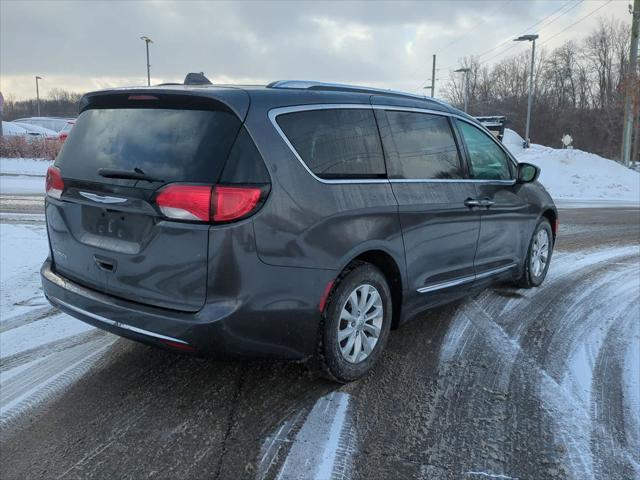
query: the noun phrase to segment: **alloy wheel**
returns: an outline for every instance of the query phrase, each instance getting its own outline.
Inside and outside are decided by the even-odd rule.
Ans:
[[[546,229],[540,229],[534,238],[531,255],[530,264],[531,271],[534,276],[538,277],[543,273],[548,261],[550,244],[549,235]]]
[[[382,299],[377,289],[369,284],[364,284],[355,288],[348,297],[341,310],[337,338],[342,355],[349,363],[359,363],[366,359],[373,351],[380,337],[384,314]]]

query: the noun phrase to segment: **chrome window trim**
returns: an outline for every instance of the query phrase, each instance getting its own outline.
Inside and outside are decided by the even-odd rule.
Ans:
[[[404,111],[437,115],[459,119],[479,128],[473,122],[455,113],[421,108],[389,105],[354,104],[309,104],[274,108],[268,111],[269,120],[279,135],[306,171],[317,181],[327,184],[373,184],[396,183],[473,183],[507,185],[512,185],[516,184],[516,179],[506,180],[466,179],[354,179],[323,179],[314,174],[301,157],[278,124],[276,120],[279,115],[305,111],[332,109],[359,109]],[[511,156],[499,142],[489,135],[507,154],[508,158],[513,161]]]
[[[481,273],[458,278],[448,281],[434,284],[417,289],[417,293],[426,293],[467,283],[480,279],[486,278],[509,270],[517,266],[516,262],[511,264],[486,271]]]
[[[163,335],[116,321],[107,318],[72,305],[57,298],[52,296],[47,296],[52,302],[61,306],[109,325],[136,333],[164,340],[167,340],[178,343],[188,345],[188,342],[176,338]]]

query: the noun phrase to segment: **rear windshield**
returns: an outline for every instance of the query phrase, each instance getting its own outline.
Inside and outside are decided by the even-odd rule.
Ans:
[[[113,109],[93,109],[85,111],[79,116],[56,162],[65,178],[105,183],[132,184],[132,180],[120,180],[104,178],[97,173],[99,169],[104,168],[131,171],[138,169],[150,176],[169,182],[215,182],[238,132],[241,123],[234,114],[224,111],[164,109],[138,109],[117,108]],[[158,183],[138,182],[139,187],[158,188]]]

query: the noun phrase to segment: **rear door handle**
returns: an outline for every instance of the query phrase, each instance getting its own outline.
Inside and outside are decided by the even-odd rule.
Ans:
[[[471,208],[474,207],[478,207],[482,205],[481,201],[476,199],[468,198],[464,201],[464,205]]]

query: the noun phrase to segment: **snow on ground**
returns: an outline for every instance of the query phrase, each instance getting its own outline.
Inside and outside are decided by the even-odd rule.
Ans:
[[[44,194],[44,188],[46,172],[49,166],[53,164],[53,161],[42,159],[0,158],[0,194],[16,194],[20,195],[35,194]]]
[[[4,175],[8,174],[15,175],[36,175],[44,177],[49,166],[53,165],[53,161],[46,159],[22,158],[0,158],[0,175]]]
[[[352,462],[355,449],[355,432],[349,413],[350,394],[342,392],[334,392],[318,399],[304,420],[293,440],[287,438],[300,419],[300,412],[285,421],[274,435],[267,437],[263,445],[256,479],[260,480],[270,478],[275,461],[289,444],[290,448],[276,477],[277,480],[292,480],[303,478],[317,480],[351,478]]]
[[[26,409],[60,391],[86,371],[115,338],[59,311],[48,304],[42,293],[39,270],[47,255],[48,244],[42,215],[33,215],[29,218],[25,215],[4,214],[0,215],[0,425],[5,424],[22,413]],[[24,217],[29,223],[11,223]]]
[[[541,168],[540,181],[555,200],[561,200],[565,203],[575,201],[590,203],[594,206],[605,206],[609,203],[627,203],[640,206],[640,174],[614,161],[576,149],[558,149],[534,144],[528,149],[522,148],[523,140],[514,130],[505,129],[503,142],[516,157],[518,161],[535,164]]]
[[[41,291],[39,272],[40,267],[47,256],[48,246],[46,232],[43,224],[37,225],[17,225],[0,223],[0,257],[1,261],[0,272],[0,322],[4,322],[19,314],[23,314],[35,307],[48,305]]]

